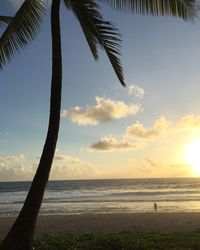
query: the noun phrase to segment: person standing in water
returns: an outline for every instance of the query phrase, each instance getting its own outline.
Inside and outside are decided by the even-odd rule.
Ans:
[[[154,202],[154,209],[156,212],[158,207],[156,202]]]

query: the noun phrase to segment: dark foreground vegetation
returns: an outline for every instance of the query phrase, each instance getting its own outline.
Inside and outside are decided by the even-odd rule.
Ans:
[[[68,235],[60,237],[55,237],[47,236],[40,238],[34,240],[34,250],[200,250],[200,231],[192,233],[175,233],[171,234],[151,233],[136,233],[124,232],[112,234],[100,234]]]

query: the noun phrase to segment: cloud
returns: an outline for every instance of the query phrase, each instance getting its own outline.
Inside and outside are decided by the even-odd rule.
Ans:
[[[177,129],[184,130],[196,128],[200,128],[200,115],[187,115],[181,118],[179,123],[177,127],[179,128]]]
[[[51,174],[51,179],[83,179],[95,177],[95,170],[90,163],[84,161],[76,157],[72,157],[67,155],[57,154],[54,158]],[[0,181],[8,181],[31,180],[38,166],[38,163],[31,164],[30,167],[24,162],[25,158],[23,154],[19,155],[9,156],[4,157],[0,157]],[[36,158],[39,159],[39,157]]]
[[[90,178],[95,176],[95,171],[91,164],[82,160],[78,158],[69,156],[67,155],[63,155],[59,154],[54,157],[54,161],[51,173],[51,179],[62,179],[60,178],[67,179],[85,179]]]
[[[0,180],[3,181],[8,180],[12,181],[17,180],[24,180],[25,178],[24,166],[22,164],[18,164],[13,167],[9,166],[0,166]]]
[[[64,161],[74,164],[91,165],[83,161],[78,158],[65,155],[60,154],[56,154],[54,158],[54,161]]]
[[[137,149],[141,148],[145,146],[144,142],[141,142],[141,140],[158,138],[162,136],[166,133],[169,123],[166,119],[165,117],[161,117],[155,121],[153,127],[151,128],[145,128],[140,122],[136,122],[136,123],[130,126],[125,130],[125,133],[120,141],[112,136],[106,136],[102,138],[97,142],[90,145],[87,149],[89,151],[109,152],[116,151],[125,151]],[[132,140],[137,139],[137,142]]]
[[[91,144],[87,150],[92,151],[106,152],[117,151],[125,151],[143,148],[146,144],[145,145],[144,140],[156,139],[161,137],[167,134],[169,125],[169,121],[164,117],[160,117],[160,118],[156,120],[151,128],[146,128],[139,122],[137,122],[132,125],[127,127],[125,131],[125,133],[120,141],[112,136],[106,136],[100,139],[98,142]]]
[[[27,167],[24,166],[23,162],[25,158],[23,154],[19,155],[9,156],[4,157],[0,157],[0,181],[4,181],[8,180],[12,181],[23,180],[27,180],[31,178],[33,173],[32,170]]]
[[[168,168],[176,170],[185,169],[187,170],[191,168],[191,165],[190,164],[182,163],[170,163],[166,164],[158,162],[155,161],[149,158],[145,158],[145,163],[146,161],[147,165],[153,169],[154,168],[165,169],[163,168],[170,169]]]
[[[112,136],[104,136],[98,141],[90,145],[87,149],[89,151],[103,152],[124,151],[144,148],[148,143],[153,141],[164,137],[169,139],[169,137],[178,133],[186,130],[190,133],[192,130],[197,128],[200,129],[200,116],[196,115],[186,115],[181,118],[176,124],[172,125],[172,123],[163,116],[154,121],[152,127],[146,127],[141,123],[139,121],[131,125],[126,128],[124,134],[123,133],[121,139],[119,140]],[[161,148],[159,145],[159,149]]]
[[[147,168],[149,172],[149,177],[153,177],[157,176],[164,177],[168,176],[169,177],[178,177],[183,176],[181,177],[188,176],[186,177],[191,176],[191,165],[185,163],[179,162],[181,163],[176,163],[170,162],[166,163],[162,162],[158,162],[149,158],[145,158],[145,162],[143,168],[144,166],[146,170]]]
[[[55,180],[56,178],[57,180],[64,179],[86,179],[94,177],[95,173],[94,169],[90,166],[86,165],[73,166],[65,164],[61,165],[59,165],[53,166],[51,173],[50,178]]]
[[[161,137],[166,134],[167,130],[167,129],[169,126],[169,122],[166,118],[162,116],[154,122],[153,126],[148,128],[144,127],[144,125],[139,122],[137,122],[130,126],[128,126],[125,132],[125,138],[133,138],[148,139],[152,139],[156,138]]]
[[[137,149],[142,146],[139,143],[127,141],[123,140],[123,141],[118,140],[115,138],[111,136],[107,137],[104,137],[100,139],[97,143],[93,143],[88,149],[90,151],[99,151],[103,152],[118,151],[125,151],[130,150]]]
[[[160,167],[161,165],[148,158],[145,158],[146,163],[149,163],[147,164],[154,168]]]
[[[127,104],[122,101],[117,101],[110,99],[106,99],[102,97],[96,97],[96,105],[94,106],[88,106],[84,109],[78,106],[72,108],[68,110],[63,110],[62,114],[61,112],[61,117],[68,117],[71,121],[80,125],[96,125],[100,123],[111,121],[117,119],[124,118],[128,116],[137,114],[141,110],[141,106],[137,104]]]
[[[50,179],[52,180],[71,179],[80,179],[95,178],[96,176],[95,174],[96,172],[93,166],[88,162],[82,160],[76,157],[74,157],[67,155],[55,153],[57,154],[54,157],[53,163],[50,175]],[[35,172],[38,166],[38,164],[33,164],[32,167],[33,171]],[[38,160],[41,157],[37,157]]]
[[[144,94],[145,94],[144,89],[139,87],[135,85],[130,85],[128,88],[128,93],[131,97],[132,96],[139,98],[143,98]]]
[[[3,167],[8,165],[9,164],[14,163],[20,161],[22,161],[24,159],[24,155],[22,154],[20,155],[8,156],[4,157],[0,157],[0,167]]]

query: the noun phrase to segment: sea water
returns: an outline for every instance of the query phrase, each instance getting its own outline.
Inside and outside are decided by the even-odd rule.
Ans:
[[[158,212],[200,212],[200,178],[173,178],[169,179],[130,179],[96,180],[76,180],[54,181],[49,181],[45,194],[40,214],[69,214],[92,213],[130,213],[153,212],[153,205],[155,201],[158,206]],[[30,186],[30,182],[0,182],[0,215],[16,215],[20,210]]]

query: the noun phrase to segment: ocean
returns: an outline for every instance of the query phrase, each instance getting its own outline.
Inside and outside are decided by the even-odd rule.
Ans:
[[[200,212],[200,178],[172,178],[170,179],[135,179],[91,180],[76,180],[54,181],[49,181],[45,194],[40,214],[47,215],[75,214],[90,213],[131,213],[154,212],[153,206],[155,201],[158,206],[158,212]],[[15,215],[19,212],[29,188],[31,182],[0,182],[0,216]]]

